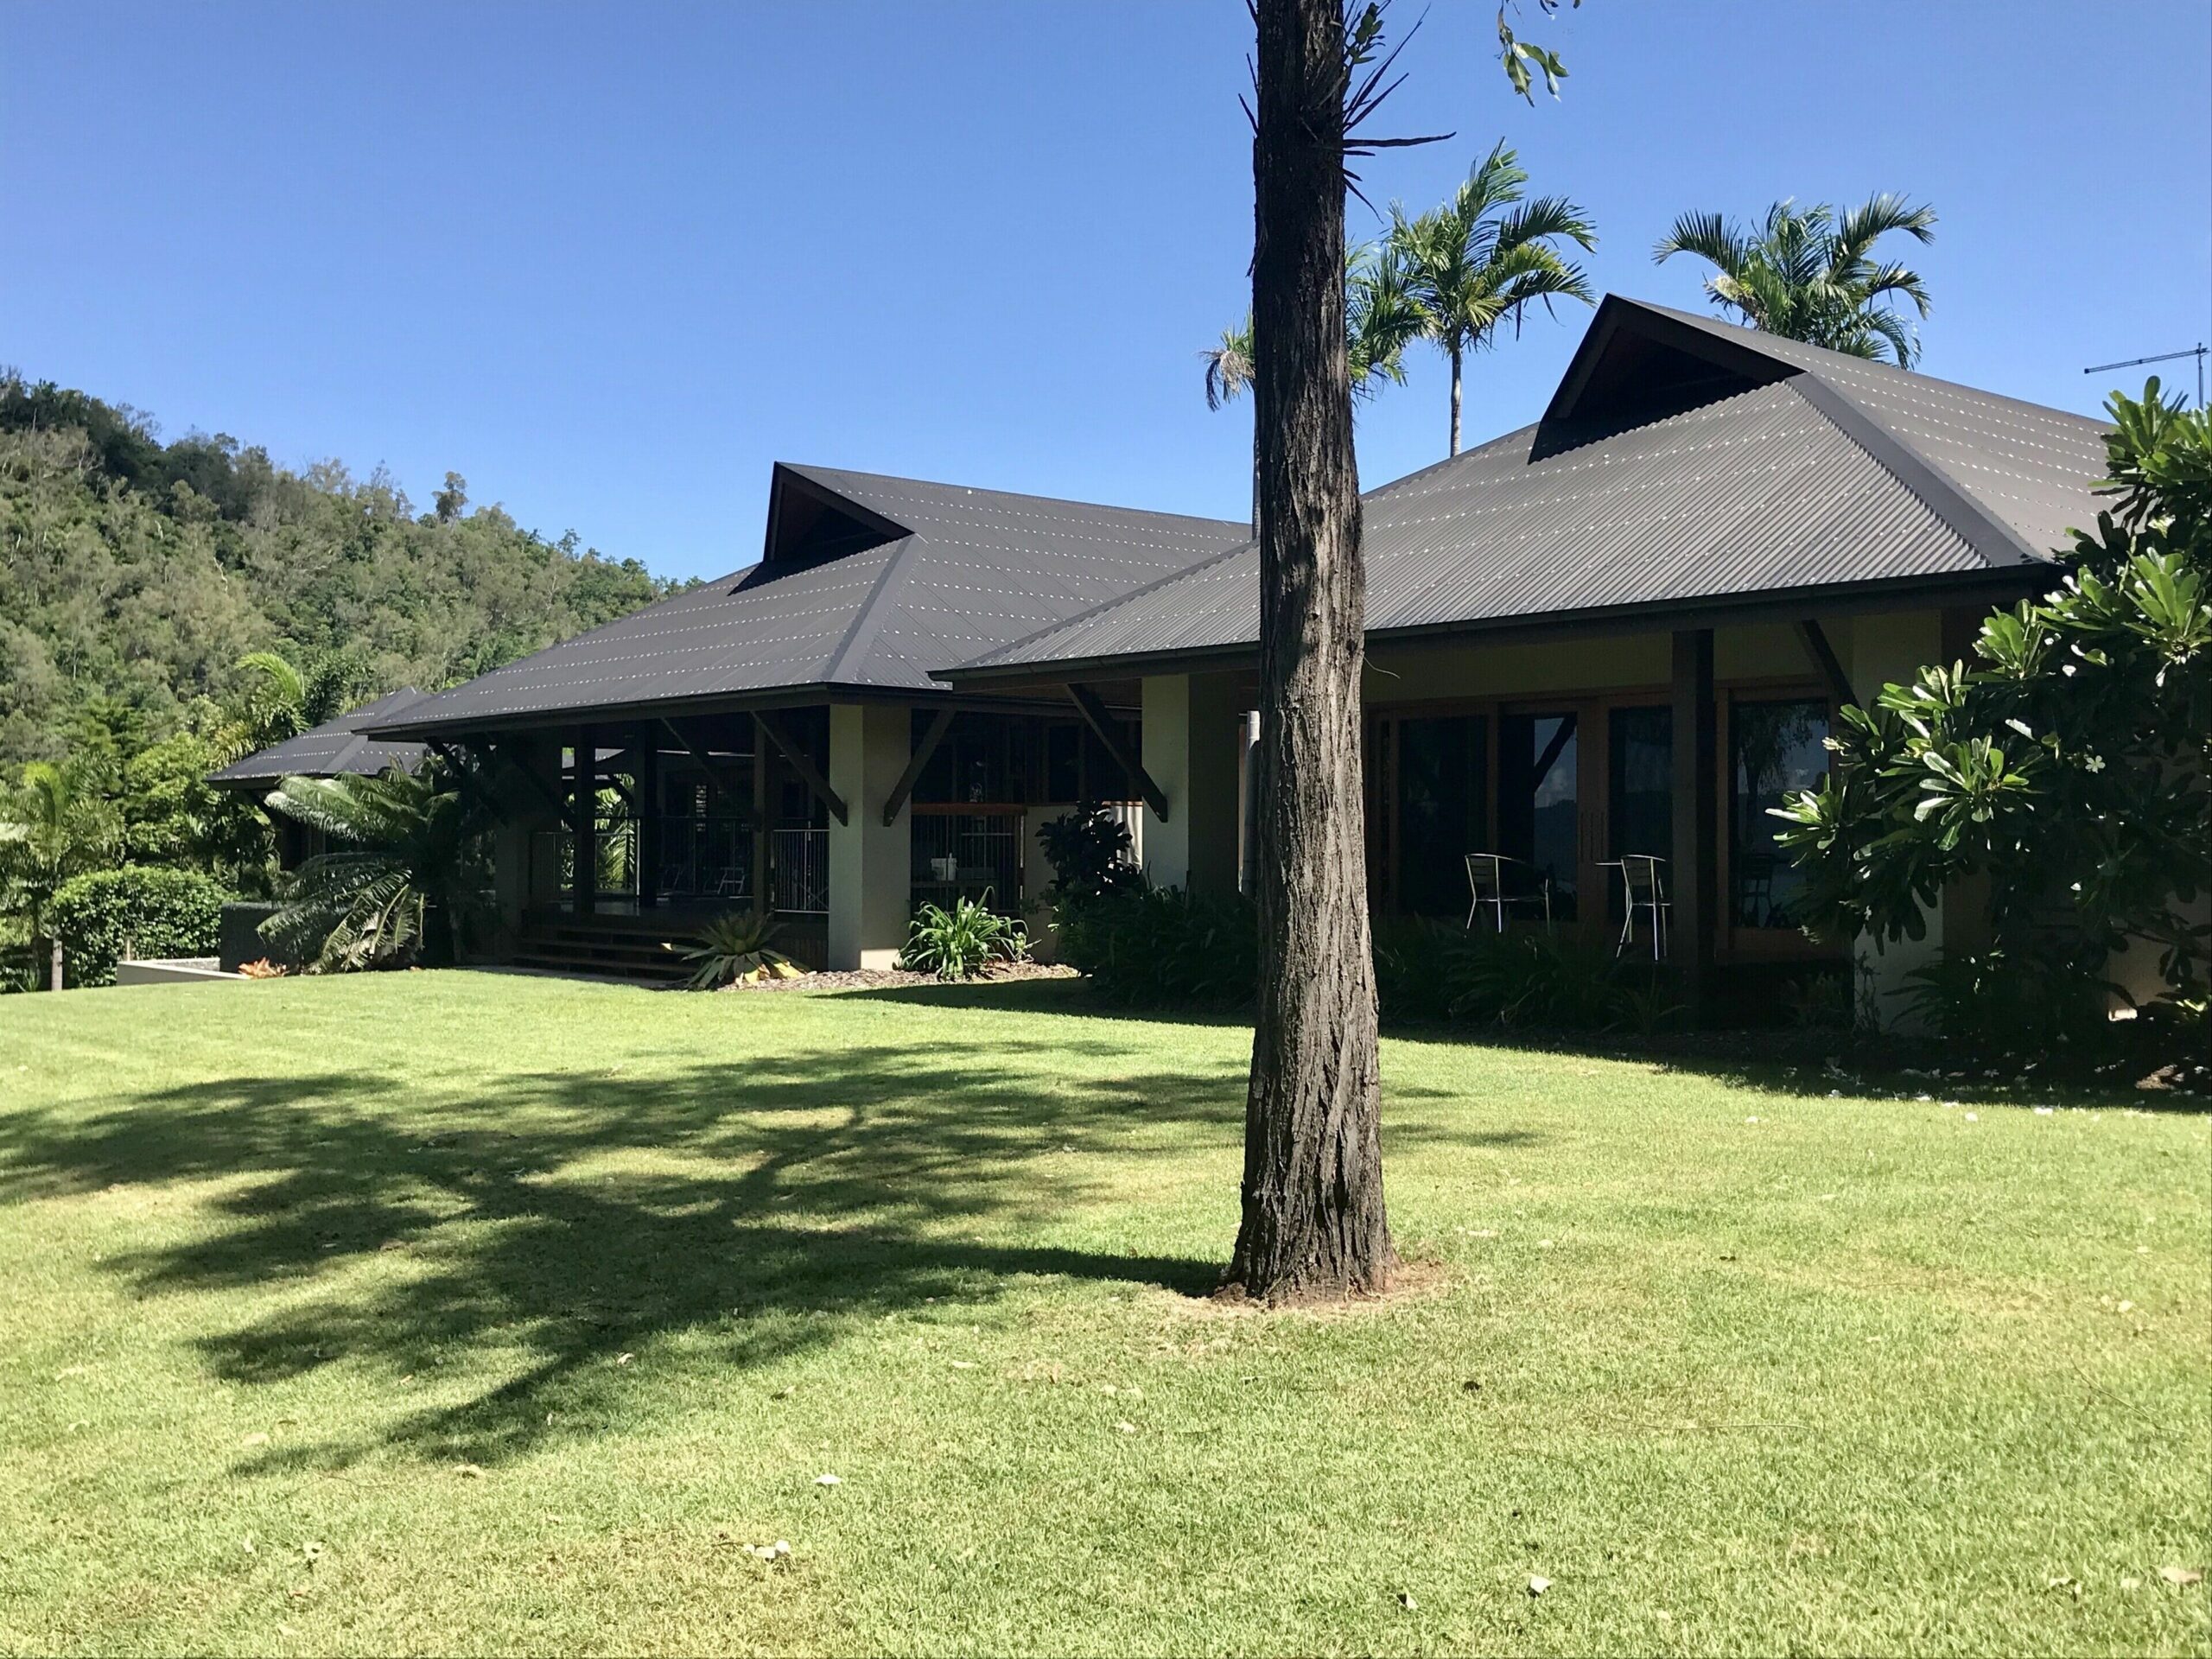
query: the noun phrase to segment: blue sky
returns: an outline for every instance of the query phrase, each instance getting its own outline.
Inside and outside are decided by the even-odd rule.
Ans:
[[[0,361],[152,411],[169,436],[198,428],[265,443],[282,461],[387,465],[421,504],[450,467],[526,524],[680,575],[715,575],[757,557],[769,464],[782,458],[1235,518],[1248,505],[1249,410],[1205,409],[1198,352],[1243,313],[1251,224],[1243,0],[1064,4],[111,6],[17,1],[0,9],[0,192],[11,249],[0,268]],[[1518,145],[1540,190],[1569,194],[1596,215],[1599,287],[1699,307],[1694,265],[1652,266],[1649,245],[1685,207],[1751,215],[1777,196],[1847,200],[1892,188],[1936,204],[1940,239],[1914,252],[1937,301],[1924,336],[1929,372],[2092,412],[2104,389],[2082,367],[2212,339],[2212,7],[2201,0],[1903,0],[1833,4],[1600,0],[1525,29],[1558,46],[1572,71],[1563,102],[1519,103],[1487,54],[1490,0],[1433,0],[1387,124],[1457,138],[1370,164],[1370,195],[1428,206],[1499,136]],[[1471,442],[1532,419],[1580,334],[1578,315],[1475,363],[1467,391]],[[1429,358],[1360,417],[1362,479],[1372,486],[1442,456],[1446,421],[1441,368]]]

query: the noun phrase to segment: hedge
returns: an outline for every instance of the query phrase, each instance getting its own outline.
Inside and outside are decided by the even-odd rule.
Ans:
[[[216,956],[221,907],[232,895],[219,881],[197,872],[162,868],[128,867],[79,875],[60,886],[48,912],[48,929],[64,946],[66,983],[75,988],[111,985],[116,964],[127,948],[137,957],[191,957]]]

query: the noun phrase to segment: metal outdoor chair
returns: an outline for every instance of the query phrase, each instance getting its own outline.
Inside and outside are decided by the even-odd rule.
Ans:
[[[1508,909],[1522,906],[1540,907],[1547,928],[1552,924],[1551,883],[1548,877],[1540,877],[1527,862],[1495,853],[1467,853],[1465,857],[1471,902],[1465,926],[1471,931],[1479,912],[1486,907],[1491,911],[1497,932],[1505,930]]]
[[[1624,890],[1624,925],[1616,948],[1617,958],[1631,944],[1638,911],[1649,915],[1654,961],[1663,958],[1667,947],[1667,926],[1672,906],[1665,890],[1666,858],[1648,855],[1625,854],[1607,866],[1621,870]]]

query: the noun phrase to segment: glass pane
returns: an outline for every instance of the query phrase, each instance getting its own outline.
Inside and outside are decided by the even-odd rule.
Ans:
[[[1672,776],[1671,709],[1661,706],[1618,709],[1611,712],[1609,736],[1609,856],[1617,861],[1627,854],[1672,859]],[[1623,898],[1618,872],[1608,872],[1607,902],[1609,916],[1618,918],[1622,912]]]
[[[1408,719],[1400,722],[1398,775],[1400,844],[1398,872],[1400,910],[1410,915],[1459,918],[1465,916],[1470,900],[1464,856],[1471,851],[1487,850],[1485,721],[1479,716]]]
[[[1556,921],[1573,921],[1577,914],[1579,852],[1579,793],[1576,716],[1569,715],[1509,715],[1500,721],[1500,850],[1529,866],[1535,880],[1551,884],[1551,914]]]
[[[1792,906],[1803,885],[1802,875],[1774,842],[1782,822],[1768,815],[1788,794],[1816,786],[1827,770],[1827,705],[1819,699],[1732,703],[1730,711],[1730,778],[1731,913],[1734,925],[1744,927],[1793,927],[1799,925]]]

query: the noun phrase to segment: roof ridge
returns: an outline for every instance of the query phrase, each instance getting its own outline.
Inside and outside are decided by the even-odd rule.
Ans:
[[[1819,370],[1806,365],[1776,384],[1789,387],[1993,566],[2045,563],[2045,556],[2032,548],[2017,530],[1995,515],[1913,443]]]
[[[807,475],[823,487],[842,493],[823,474],[886,484],[912,486],[949,493],[989,496],[1116,513],[1135,514],[1211,525],[1236,524],[1236,520],[1142,506],[934,480],[786,461],[776,463]]]
[[[925,538],[912,531],[896,542],[840,641],[826,660],[821,673],[824,682],[838,681],[849,658],[862,654],[880,627],[882,613],[888,608],[885,597],[907,563],[915,546]]]

